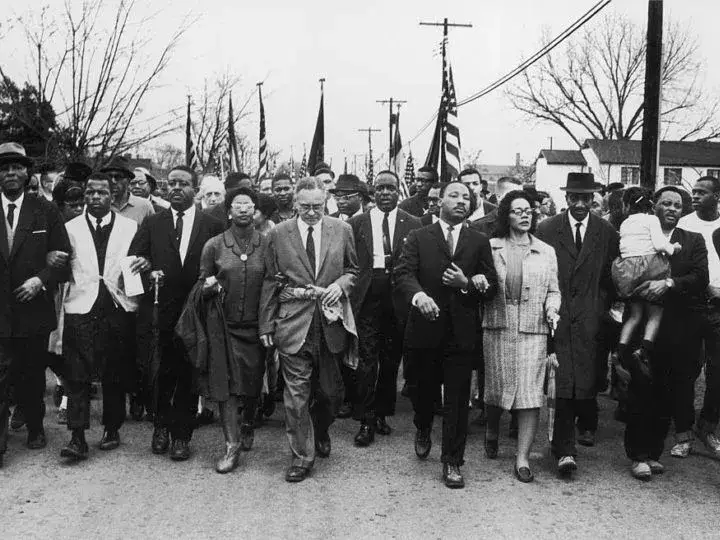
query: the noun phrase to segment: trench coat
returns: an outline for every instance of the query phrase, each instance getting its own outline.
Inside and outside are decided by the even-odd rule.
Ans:
[[[596,395],[596,356],[598,333],[601,318],[615,294],[610,272],[611,264],[619,252],[619,235],[608,222],[590,214],[580,254],[576,249],[567,212],[542,221],[535,235],[554,248],[557,256],[559,285],[562,299],[558,326],[555,336],[555,345],[559,366],[556,372],[557,399],[593,399]]]

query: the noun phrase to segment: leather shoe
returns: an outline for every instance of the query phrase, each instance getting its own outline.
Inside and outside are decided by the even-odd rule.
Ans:
[[[26,422],[25,417],[23,412],[19,406],[15,406],[11,417],[10,424],[10,428],[15,431],[17,431],[21,429],[25,426]]]
[[[46,448],[47,442],[45,433],[44,429],[40,428],[42,429],[32,432],[28,432],[27,444],[27,448],[34,450]]]
[[[77,461],[87,459],[89,450],[88,446],[85,440],[76,434],[73,434],[70,441],[60,452],[61,457],[72,459]]]
[[[370,445],[374,440],[374,431],[369,424],[363,422],[360,426],[359,430],[354,439],[355,446],[362,447],[366,447]]]
[[[324,437],[326,438],[320,439],[316,439],[315,443],[315,447],[317,455],[322,458],[328,458],[331,452],[331,442],[329,436]]]
[[[287,482],[294,483],[300,482],[307,478],[310,474],[310,469],[305,467],[298,466],[292,465],[294,466],[290,466],[286,472],[285,478]]]
[[[190,452],[188,442],[183,440],[174,439],[172,442],[172,446],[170,452],[170,458],[174,461],[183,461],[188,460],[190,456]]]
[[[498,451],[499,443],[498,439],[488,439],[486,436],[484,443],[485,452],[487,458],[492,459],[496,459],[498,455]]]
[[[581,446],[591,447],[595,445],[595,434],[591,431],[587,430],[579,433],[577,441]]]
[[[431,431],[429,427],[425,429],[418,429],[416,433],[415,442],[415,452],[419,459],[426,459],[430,452],[432,446],[431,435]]]
[[[99,444],[99,449],[106,451],[113,450],[119,447],[120,443],[120,438],[118,430],[105,430],[102,438]]]
[[[577,465],[575,460],[573,456],[562,456],[558,461],[558,472],[562,475],[569,476],[577,470]]]
[[[239,458],[239,453],[241,446],[238,442],[233,444],[227,443],[226,454],[216,464],[216,471],[221,474],[229,473],[237,467]]]
[[[464,479],[460,471],[459,466],[446,463],[443,466],[443,480],[446,486],[451,489],[460,489],[465,487]]]
[[[386,436],[392,434],[392,429],[387,422],[385,416],[380,416],[376,418],[375,427],[375,431],[380,434]]]
[[[514,473],[516,477],[520,482],[527,483],[533,482],[534,476],[530,468],[524,466],[518,468],[516,464],[514,468]]]
[[[163,427],[156,427],[153,433],[151,447],[153,454],[165,454],[168,450],[170,443],[169,438],[168,429]]]
[[[337,414],[337,418],[343,419],[348,418],[352,415],[352,406],[350,403],[344,402],[339,409]]]
[[[254,424],[249,424],[243,423],[240,427],[240,446],[243,451],[247,451],[251,450],[254,442]]]

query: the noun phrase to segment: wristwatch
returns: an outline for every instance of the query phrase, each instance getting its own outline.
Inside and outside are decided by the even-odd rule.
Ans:
[[[671,289],[674,285],[674,281],[670,278],[666,278],[665,281],[665,283],[668,289]]]

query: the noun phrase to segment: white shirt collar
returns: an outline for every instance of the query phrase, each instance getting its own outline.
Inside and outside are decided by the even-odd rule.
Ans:
[[[189,208],[183,211],[183,215],[184,219],[187,218],[194,218],[194,216],[196,211],[196,207],[193,203]],[[173,222],[177,221],[177,217],[178,211],[172,207],[170,207],[173,217]]]
[[[309,225],[303,221],[299,216],[297,219],[298,227],[302,235],[305,236],[308,234]],[[313,225],[313,233],[316,234],[320,232],[322,228],[323,218],[317,224]]]
[[[8,207],[10,204],[14,204],[16,206],[16,210],[14,216],[15,223],[17,223],[17,219],[18,215],[23,203],[25,194],[21,192],[21,194],[16,201],[10,201],[3,192],[0,196],[2,203],[2,207],[7,219]]]
[[[579,221],[572,216],[572,215],[568,210],[567,215],[568,216],[573,232],[574,232],[577,223],[581,223],[586,230],[590,217],[590,213],[587,214],[583,221]]]
[[[86,209],[85,211],[85,215],[87,219],[91,224],[93,228],[97,228],[97,218],[89,213]],[[112,212],[108,212],[103,218],[102,216],[100,226],[104,227],[110,223],[112,218]]]
[[[377,207],[373,207],[370,211],[371,215],[375,215],[377,216],[384,217],[385,213]],[[395,219],[397,215],[397,205],[394,209],[389,212],[388,213],[388,219]]]

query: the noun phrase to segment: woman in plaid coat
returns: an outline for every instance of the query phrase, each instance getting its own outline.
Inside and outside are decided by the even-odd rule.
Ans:
[[[499,422],[502,409],[517,411],[519,430],[515,474],[522,482],[530,482],[534,478],[529,466],[529,454],[538,426],[540,409],[544,401],[543,386],[545,376],[547,353],[547,336],[551,324],[556,323],[560,306],[556,256],[554,249],[531,234],[534,226],[533,206],[530,197],[522,191],[514,191],[505,196],[499,206],[495,238],[491,239],[493,258],[498,277],[498,294],[485,304],[483,341],[485,360],[485,400],[487,417],[485,446],[488,457],[497,457]]]

